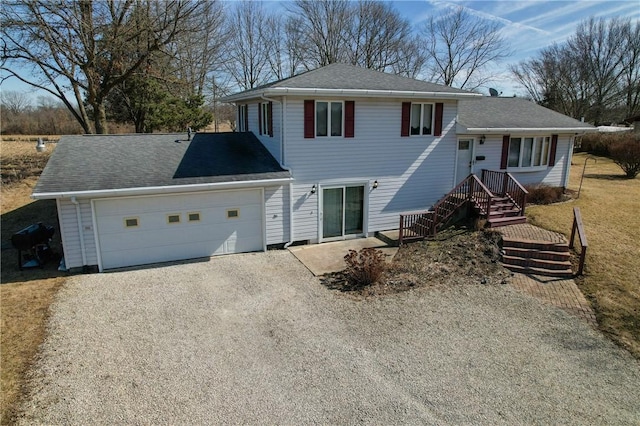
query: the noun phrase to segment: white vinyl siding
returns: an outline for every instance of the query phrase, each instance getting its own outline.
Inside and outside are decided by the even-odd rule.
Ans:
[[[76,210],[76,206],[69,200],[58,200],[58,211],[66,268],[77,268],[85,266],[83,263],[80,239],[80,231],[78,225]],[[86,265],[98,265],[96,246],[94,235],[91,205],[90,200],[78,200],[80,206],[82,238],[84,242]]]
[[[455,132],[456,105],[454,101],[444,103],[442,137],[429,136],[421,139],[402,138],[399,133],[403,100],[355,99],[355,137],[346,144],[343,138],[304,139],[303,100],[288,98],[287,103],[286,166],[293,170],[295,181],[293,194],[294,216],[294,240],[317,240],[318,236],[318,195],[310,193],[312,185],[318,184],[379,181],[379,188],[368,191],[368,234],[381,230],[397,228],[400,212],[429,208],[453,187],[457,138]]]
[[[266,235],[266,244],[278,244],[290,241],[289,230],[289,197],[288,192],[289,185],[265,188],[265,213]]]
[[[272,111],[273,115],[272,119],[273,129],[273,137],[270,137],[263,128],[263,133],[261,136],[259,130],[258,116],[259,112],[258,103],[252,103],[248,105],[248,113],[249,129],[261,142],[279,163],[281,160],[281,147],[280,143],[281,133],[281,120],[282,106],[280,102],[273,102],[272,107]],[[267,105],[264,100],[261,104]]]
[[[572,135],[560,134],[558,138],[556,156],[556,162],[554,166],[537,168],[528,171],[524,170],[508,170],[521,184],[526,185],[540,183],[552,186],[567,186],[565,179],[570,162],[569,149],[572,142]],[[487,135],[485,143],[482,145],[476,142],[475,147],[474,156],[478,157],[484,156],[486,160],[476,161],[473,167],[474,173],[480,176],[483,169],[505,172],[500,169],[500,164],[502,149],[502,135]],[[480,136],[476,136],[476,141],[479,140]],[[511,137],[518,137],[516,134]]]

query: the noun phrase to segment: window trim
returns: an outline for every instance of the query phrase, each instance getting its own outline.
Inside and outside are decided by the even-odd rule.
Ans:
[[[124,227],[127,229],[133,228],[137,228],[140,226],[140,222],[139,217],[135,216],[137,217],[124,217],[123,220]],[[127,224],[127,220],[128,222],[130,220],[134,220],[136,221],[135,225],[131,225],[131,226]]]
[[[182,221],[181,217],[181,213],[169,213],[171,214],[166,214],[166,223],[170,225],[180,224]],[[176,217],[179,219],[176,221],[171,221],[170,217]]]
[[[187,221],[188,223],[199,222],[201,221],[201,212],[199,211],[194,211],[190,212],[187,212]],[[197,215],[197,219],[191,219],[191,215]]]
[[[507,165],[506,170],[510,171],[527,172],[542,171],[552,166],[550,164],[553,135],[513,135],[509,137],[508,153],[511,148],[511,144],[514,139],[520,139],[519,155],[518,160],[518,166],[509,166],[509,157],[507,153]],[[525,139],[529,139],[533,139],[531,154],[531,161],[532,165],[528,166],[522,166]],[[546,140],[547,144],[547,153],[546,158],[541,157],[541,164],[537,166],[533,165],[535,158],[536,149],[539,145],[542,152]]]
[[[314,100],[314,137],[319,138],[345,138],[345,100]],[[341,133],[339,136],[335,136],[331,135],[331,103],[341,103],[341,114],[342,118],[341,123]],[[318,121],[317,117],[318,111],[317,105],[320,101],[322,103],[327,103],[327,135],[322,136],[318,134]]]
[[[260,134],[270,136],[271,134],[269,115],[269,105],[268,101],[263,103],[259,103],[259,120],[261,120],[261,124],[260,128],[261,132]]]
[[[430,102],[411,102],[409,112],[409,130],[408,128],[409,137],[414,137],[435,136],[435,113],[436,103]],[[412,111],[414,105],[420,105],[420,127],[419,125],[420,133],[418,134],[411,134],[411,127]],[[422,132],[424,125],[423,126],[424,114],[424,105],[431,105],[431,120],[430,133],[424,134]]]
[[[246,104],[239,105],[238,129],[239,132],[246,132],[249,130],[246,127],[248,115],[248,105]]]

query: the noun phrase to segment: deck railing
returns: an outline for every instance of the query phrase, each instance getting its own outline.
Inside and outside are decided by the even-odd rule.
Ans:
[[[508,197],[520,210],[520,215],[523,216],[525,212],[525,208],[528,191],[508,172],[500,172],[483,169],[482,172],[482,181],[492,193],[500,197]]]
[[[570,248],[574,249],[574,241],[577,229],[581,247],[579,264],[578,268],[577,275],[582,275],[583,273],[584,265],[586,257],[586,253],[588,245],[586,235],[581,217],[580,211],[578,207],[574,207],[574,217],[571,234],[570,241]]]
[[[399,245],[405,241],[421,239],[428,236],[435,236],[439,225],[445,223],[463,206],[468,203],[474,203],[480,210],[481,214],[488,214],[492,199],[494,195],[480,180],[476,175],[472,174],[466,178],[446,195],[428,211],[406,213],[400,215],[399,238]]]

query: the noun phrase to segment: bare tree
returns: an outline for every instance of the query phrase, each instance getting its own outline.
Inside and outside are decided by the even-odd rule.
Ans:
[[[203,3],[197,15],[192,15],[187,18],[189,27],[192,31],[182,33],[177,36],[174,43],[170,44],[171,50],[169,54],[174,64],[177,79],[187,84],[189,93],[193,95],[202,96],[208,88],[208,81],[220,65],[229,38],[224,24],[226,16],[222,3],[214,0],[209,0]]]
[[[488,64],[502,60],[511,54],[506,42],[499,32],[499,27],[497,23],[487,21],[473,16],[460,7],[448,15],[430,18],[421,29],[430,73],[432,79],[448,86],[454,86],[471,90],[475,89],[486,83],[490,79],[479,75]]]
[[[199,14],[205,2],[193,2],[186,0],[172,0],[156,1],[150,0],[126,1],[112,0],[94,1],[64,0],[56,2],[45,0],[19,0],[4,3],[0,12],[2,44],[2,69],[8,75],[49,93],[62,101],[87,133],[107,133],[105,103],[106,96],[117,86],[146,64],[150,54],[167,48],[179,35],[196,29],[189,26],[191,17]],[[130,45],[133,40],[146,40],[145,44],[135,43],[145,49],[131,52]],[[85,108],[85,100],[91,111]]]
[[[640,31],[638,24],[632,25],[629,20],[599,20],[589,19],[579,25],[574,35],[565,43],[542,49],[537,56],[510,68],[516,79],[536,101],[545,106],[579,119],[584,117],[587,121],[599,124],[621,120],[638,112],[640,108]]]
[[[261,2],[243,1],[238,3],[229,20],[229,32],[230,38],[227,48],[228,48],[226,66],[228,71],[242,89],[249,89],[265,82],[269,75],[269,64],[267,48],[263,39],[261,27],[266,21],[267,15]]]
[[[349,34],[352,23],[352,8],[347,0],[328,0],[324,1],[302,0],[295,0],[289,7],[289,36],[295,43],[295,54],[299,56],[305,69],[309,70],[338,62],[349,62],[348,47]]]
[[[22,92],[14,91],[0,91],[0,102],[5,109],[10,113],[15,114],[19,114],[28,110],[31,108],[31,101],[29,97],[26,93]]]
[[[415,68],[415,64],[423,64],[422,54],[414,43],[410,22],[403,18],[391,4],[368,0],[360,0],[354,7],[353,20],[349,34],[350,47],[349,56],[352,64],[380,71],[394,71],[404,69],[404,73],[412,73],[406,69]]]
[[[623,35],[624,39],[622,53],[622,81],[626,107],[625,118],[633,116],[640,113],[640,23],[636,22],[634,24],[628,22],[624,24]]]
[[[591,89],[589,100],[591,104],[590,118],[597,124],[603,122],[606,110],[614,106],[619,101],[620,79],[623,72],[622,63],[623,58],[621,46],[624,46],[623,23],[616,18],[608,21],[591,18],[579,24],[575,34],[568,40],[566,48],[571,52],[575,62],[574,66],[579,68],[583,75],[583,78],[589,82]]]

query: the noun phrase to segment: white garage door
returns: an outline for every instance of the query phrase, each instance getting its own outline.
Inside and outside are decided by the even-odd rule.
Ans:
[[[104,269],[233,253],[263,250],[262,194],[260,190],[241,190],[159,196],[96,200],[94,204],[102,265]]]

